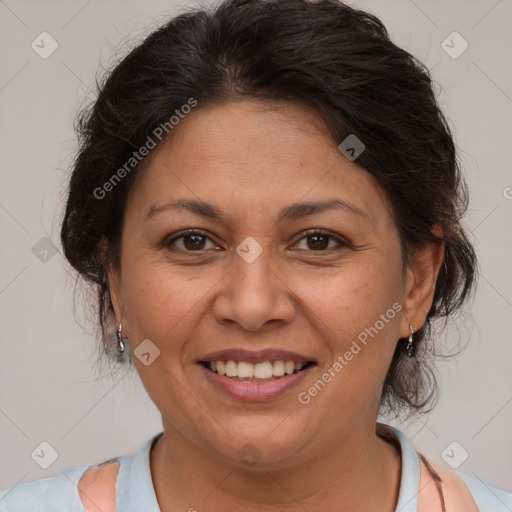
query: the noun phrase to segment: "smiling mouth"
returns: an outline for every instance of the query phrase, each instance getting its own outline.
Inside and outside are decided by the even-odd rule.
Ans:
[[[231,361],[199,361],[203,366],[212,372],[229,378],[233,380],[245,382],[263,382],[277,380],[302,371],[316,364],[312,360],[306,363],[302,363],[290,361],[267,361],[254,364],[246,361]]]

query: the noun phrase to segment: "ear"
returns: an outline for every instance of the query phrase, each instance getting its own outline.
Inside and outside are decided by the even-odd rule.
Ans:
[[[101,260],[107,276],[109,291],[115,314],[117,323],[122,322],[124,326],[124,310],[121,291],[121,274],[120,269],[116,269],[109,258],[107,256],[109,251],[108,248],[108,241],[105,239],[101,239],[99,251]]]
[[[400,327],[400,338],[407,338],[410,334],[409,324],[412,324],[414,331],[419,330],[424,324],[428,313],[432,305],[437,279],[444,257],[444,243],[440,242],[432,242],[420,246],[411,256],[411,260],[407,269],[405,282],[403,302],[403,312]],[[433,231],[439,236],[440,227],[436,226]]]

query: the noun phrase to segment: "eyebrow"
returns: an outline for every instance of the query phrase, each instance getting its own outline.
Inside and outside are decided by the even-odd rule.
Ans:
[[[307,216],[319,213],[332,209],[338,209],[362,217],[372,224],[372,221],[368,213],[356,206],[342,199],[337,198],[324,201],[307,202],[295,203],[281,210],[278,216],[278,222],[297,220]],[[223,212],[213,205],[202,201],[185,199],[169,201],[161,205],[156,204],[150,207],[146,215],[145,221],[157,214],[172,208],[180,208],[197,215],[217,220],[226,221],[226,217]]]

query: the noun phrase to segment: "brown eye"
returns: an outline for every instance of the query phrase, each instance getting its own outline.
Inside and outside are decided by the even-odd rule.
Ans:
[[[207,242],[210,241],[214,247],[217,247],[205,233],[193,230],[181,233],[165,243],[165,246],[171,249],[186,252],[198,252],[203,250],[207,250]]]
[[[336,244],[338,247],[345,247],[349,245],[338,237],[328,232],[321,231],[317,230],[312,230],[314,231],[304,233],[306,234],[299,240],[298,244],[304,240],[307,240],[305,250],[310,251],[325,252],[336,248]],[[332,241],[336,242],[334,246],[330,245]],[[303,249],[303,247],[299,249]]]
[[[308,248],[312,249],[313,250],[320,250],[325,249],[328,247],[329,243],[329,237],[325,235],[311,235],[305,238],[309,239],[308,240]]]
[[[187,250],[203,249],[205,244],[205,239],[206,238],[201,235],[186,235],[182,237],[183,239],[183,244]]]

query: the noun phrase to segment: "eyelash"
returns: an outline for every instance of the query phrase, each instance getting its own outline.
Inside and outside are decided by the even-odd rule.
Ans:
[[[208,239],[213,242],[206,232],[196,229],[189,229],[180,233],[176,236],[164,243],[165,247],[187,253],[199,252],[205,251],[205,249],[201,249],[196,251],[190,250],[173,248],[172,245],[178,240],[187,236],[198,235]],[[336,241],[340,247],[337,249],[344,247],[349,247],[349,243],[338,236],[335,235],[328,231],[320,229],[311,229],[302,233],[302,237],[297,241],[295,245],[302,240],[311,236],[319,235],[326,236]],[[329,252],[337,248],[330,248],[316,251],[312,250],[306,252],[320,253],[318,252]]]

